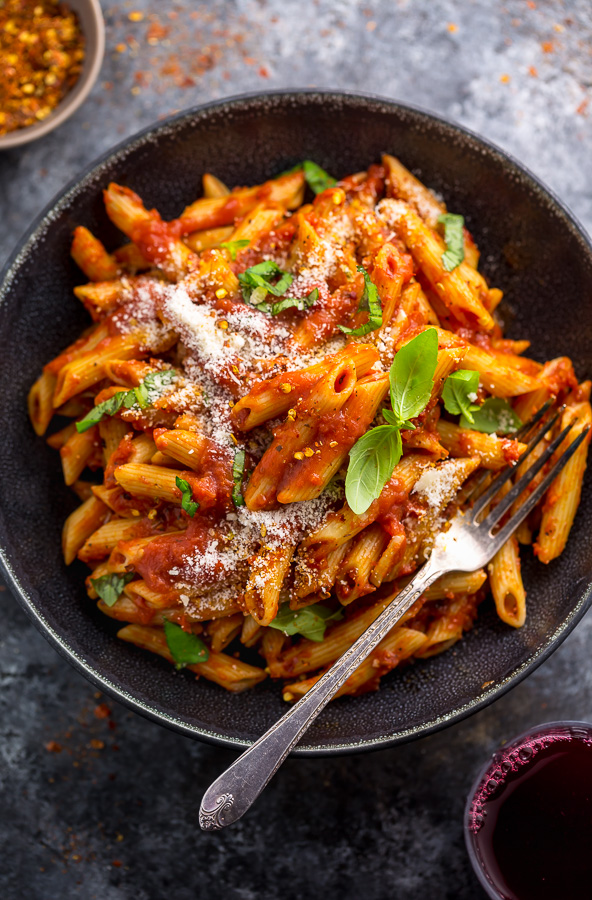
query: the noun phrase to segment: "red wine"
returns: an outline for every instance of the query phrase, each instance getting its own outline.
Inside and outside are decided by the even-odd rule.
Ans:
[[[504,750],[497,753],[474,793],[469,813],[470,846],[490,884],[504,900],[580,900],[592,897],[592,729],[578,723],[563,724],[557,723],[530,733]]]

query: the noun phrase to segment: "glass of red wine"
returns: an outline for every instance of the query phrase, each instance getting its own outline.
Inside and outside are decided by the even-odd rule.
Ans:
[[[469,794],[465,812],[465,840],[473,867],[488,896],[494,900],[577,900],[592,896],[592,725],[581,722],[566,721],[543,724],[523,734],[496,752],[480,772]]]

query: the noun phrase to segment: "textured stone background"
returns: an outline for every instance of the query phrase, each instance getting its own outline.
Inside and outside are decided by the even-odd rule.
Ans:
[[[0,633],[0,896],[5,900],[92,900],[151,900],[225,896],[229,900],[299,900],[303,897],[456,900],[484,897],[467,862],[462,835],[462,805],[477,768],[499,742],[536,723],[557,718],[592,719],[592,668],[589,663],[592,619],[589,615],[560,649],[535,674],[492,707],[454,728],[402,748],[352,758],[289,760],[249,816],[226,833],[202,836],[196,825],[201,792],[234,756],[230,751],[194,743],[143,720],[99,695],[49,647],[6,592],[0,594],[3,627]],[[590,229],[592,225],[590,166],[592,59],[592,7],[587,0],[509,0],[504,5],[486,0],[343,0],[168,2],[134,0],[118,5],[103,4],[107,26],[107,51],[101,76],[89,100],[64,127],[38,143],[0,155],[0,263],[10,254],[19,236],[53,195],[96,156],[142,127],[185,107],[233,93],[279,87],[322,86],[374,91],[442,113],[485,135],[519,158],[554,189]]]

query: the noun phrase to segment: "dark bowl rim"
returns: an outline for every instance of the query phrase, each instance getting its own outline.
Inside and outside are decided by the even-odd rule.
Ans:
[[[111,158],[140,144],[149,135],[157,136],[183,120],[227,107],[236,109],[254,102],[322,97],[327,101],[339,102],[358,101],[359,105],[374,103],[413,114],[457,132],[484,147],[502,163],[525,177],[559,211],[588,247],[592,259],[592,240],[577,218],[558,196],[523,164],[493,142],[448,118],[417,106],[369,92],[320,88],[291,88],[235,94],[185,109],[126,138],[95,159],[70,180],[41,211],[21,238],[0,272],[0,304],[5,301],[21,257],[25,256],[46,219],[56,208],[65,206],[80,183]],[[592,581],[587,584],[574,609],[546,640],[542,648],[508,676],[478,697],[424,725],[414,726],[392,735],[336,745],[296,747],[291,754],[302,756],[332,756],[380,750],[427,736],[464,719],[489,705],[509,691],[543,663],[560,645],[576,626],[592,603]],[[110,696],[146,718],[190,738],[238,750],[248,748],[255,741],[229,737],[198,728],[157,709],[133,696],[90,665],[58,634],[35,607],[12,567],[6,548],[0,545],[0,571],[17,600],[33,623],[53,647],[92,683]]]

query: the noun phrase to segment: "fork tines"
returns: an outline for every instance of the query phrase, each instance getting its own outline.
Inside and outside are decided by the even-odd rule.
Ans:
[[[471,520],[490,533],[532,482],[535,477],[551,459],[577,423],[577,418],[563,428],[544,451],[517,481],[494,508],[477,524],[477,518],[486,509],[502,487],[515,473],[517,467],[508,467],[500,473],[477,500],[468,514]],[[548,472],[506,524],[495,534],[496,542],[503,543],[531,511],[557,476],[585,439],[590,429],[588,424],[553,463]],[[545,414],[551,406],[549,402],[520,430],[526,437],[532,429],[533,425],[543,422],[528,442],[527,448],[518,460],[516,466],[524,462],[544,437],[554,426],[565,407],[560,408],[547,420]]]

